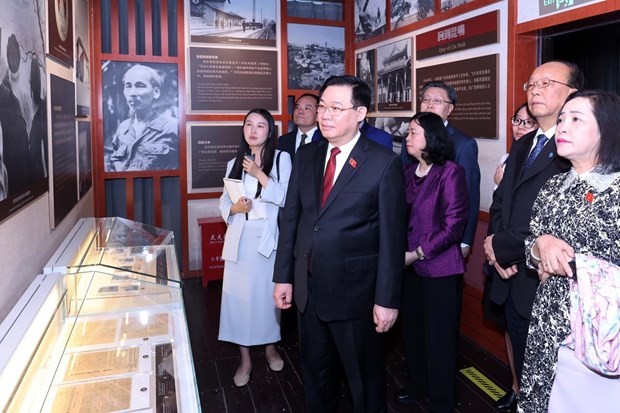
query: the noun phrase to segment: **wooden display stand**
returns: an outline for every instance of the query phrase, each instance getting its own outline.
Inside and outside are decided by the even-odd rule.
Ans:
[[[212,217],[208,218],[201,218],[197,220],[201,230],[202,274],[202,286],[206,287],[209,281],[220,280],[223,278],[224,262],[221,257],[227,226],[221,217]]]

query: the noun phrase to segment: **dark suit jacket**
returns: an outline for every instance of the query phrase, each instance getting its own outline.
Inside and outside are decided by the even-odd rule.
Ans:
[[[464,232],[462,242],[469,245],[473,244],[480,206],[480,170],[478,162],[478,148],[475,139],[465,134],[453,126],[448,122],[446,127],[455,149],[455,162],[464,168],[469,196],[469,207],[467,225]],[[401,151],[401,157],[404,166],[414,161],[413,159],[407,152],[404,141]]]
[[[537,131],[532,131],[513,144],[510,153],[503,178],[495,192],[490,210],[489,234],[494,234],[493,246],[497,261],[504,269],[516,263],[519,272],[508,280],[504,280],[495,273],[492,283],[490,297],[493,302],[502,305],[510,294],[517,310],[522,317],[529,318],[535,294],[539,281],[536,272],[526,268],[524,240],[530,233],[529,229],[532,207],[540,189],[547,181],[552,176],[570,169],[570,163],[557,155],[555,140],[553,139],[547,143],[534,162],[522,176],[522,168],[528,156]]]
[[[428,174],[414,194],[409,190],[413,184],[417,163],[413,163],[405,167],[405,176],[407,199],[409,204],[408,241],[408,250],[412,251],[420,246],[427,259],[413,263],[413,267],[417,275],[428,277],[439,277],[465,273],[465,263],[461,252],[460,244],[467,221],[468,203],[468,196],[463,167],[448,160],[444,165],[433,165]]]
[[[406,217],[406,204],[404,194],[404,181],[401,162],[394,153],[361,135],[338,177],[324,207],[320,205],[324,168],[328,144],[328,140],[320,140],[315,144],[302,146],[298,151],[289,183],[285,206],[281,212],[280,231],[273,281],[277,283],[291,283],[296,304],[301,312],[305,312],[308,296],[308,267],[312,269],[313,303],[317,316],[324,321],[346,320],[371,317],[374,304],[390,308],[399,308],[400,302],[405,245]]]
[[[391,150],[392,150],[393,146],[393,140],[392,135],[382,130],[372,126],[365,120],[364,120],[360,129],[360,132],[370,139]]]
[[[296,127],[294,130],[286,134],[279,137],[277,149],[282,151],[286,151],[290,156],[292,161],[295,155],[296,138],[298,130]],[[318,126],[312,138],[312,142],[322,139],[322,135]]]

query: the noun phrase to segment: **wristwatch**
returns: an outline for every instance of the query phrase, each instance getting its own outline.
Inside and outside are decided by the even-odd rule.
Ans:
[[[421,249],[421,247],[418,247],[415,251],[419,261],[421,261],[425,260],[426,257],[425,256]]]

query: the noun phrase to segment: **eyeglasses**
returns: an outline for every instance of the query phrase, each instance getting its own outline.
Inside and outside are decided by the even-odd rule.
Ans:
[[[426,96],[422,98],[421,97],[421,102],[425,104],[428,104],[432,102],[433,105],[435,105],[439,106],[443,104],[444,103],[452,104],[452,102],[436,97],[433,98]]]
[[[522,123],[524,127],[529,129],[530,128],[531,128],[538,123],[530,118],[522,119],[518,117],[512,117],[511,120],[513,126],[517,126],[518,128]]]
[[[343,111],[354,109],[358,108],[360,106],[353,106],[348,108],[344,108],[329,106],[319,104],[317,108],[317,113],[321,114],[327,111],[328,112],[333,116],[337,116],[341,115]]]
[[[535,82],[525,82],[523,85],[523,90],[527,92],[533,90],[536,86],[539,88],[545,88],[549,87],[551,83],[557,83],[566,86],[570,88],[574,88],[572,85],[547,78],[543,78],[541,79],[540,79]]]

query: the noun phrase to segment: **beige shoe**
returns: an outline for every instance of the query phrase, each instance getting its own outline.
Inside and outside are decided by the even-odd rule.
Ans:
[[[282,370],[283,370],[284,364],[283,360],[277,352],[277,350],[276,349],[276,354],[274,358],[269,358],[266,354],[266,359],[269,365],[269,368],[273,371],[278,372]]]
[[[233,379],[235,386],[240,387],[246,386],[248,383],[250,379],[251,368],[246,372],[242,372],[238,370],[237,371]]]

